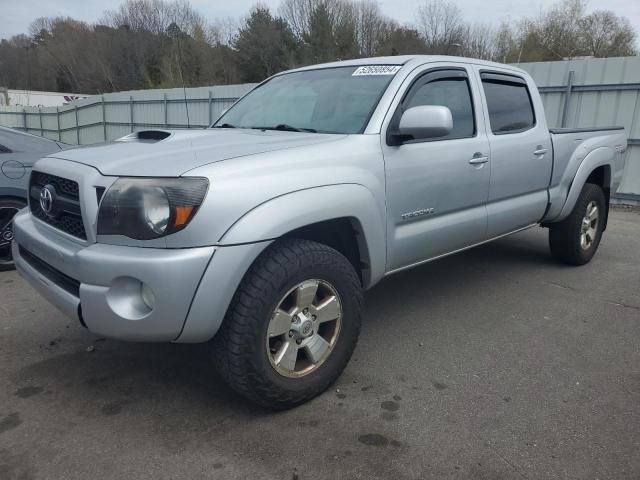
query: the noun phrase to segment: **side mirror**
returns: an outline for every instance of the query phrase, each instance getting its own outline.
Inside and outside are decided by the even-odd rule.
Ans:
[[[451,112],[449,108],[444,106],[439,106],[429,105],[427,106],[418,106],[407,109],[402,115],[397,130],[392,134],[396,139],[397,144],[402,143],[403,140],[412,139],[416,140],[440,137],[444,136],[451,132],[453,125],[453,121]]]

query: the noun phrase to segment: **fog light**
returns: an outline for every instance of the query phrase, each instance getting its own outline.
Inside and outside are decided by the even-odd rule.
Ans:
[[[141,295],[143,300],[147,307],[151,310],[155,307],[156,299],[155,295],[151,288],[146,284],[142,282],[141,289]]]
[[[128,277],[118,277],[112,281],[111,285],[107,291],[106,298],[107,303],[113,312],[124,319],[129,320],[139,320],[144,318],[151,313],[155,304],[155,296],[151,289],[140,281],[134,278]]]

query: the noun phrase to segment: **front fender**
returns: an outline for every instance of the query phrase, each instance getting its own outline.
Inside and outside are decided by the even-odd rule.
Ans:
[[[234,245],[266,241],[276,239],[296,229],[319,222],[340,218],[354,218],[361,229],[363,246],[367,253],[369,270],[364,286],[368,288],[383,277],[386,266],[386,246],[384,202],[378,202],[369,189],[359,184],[335,184],[296,191],[272,199],[259,205],[248,212],[231,226],[222,236],[219,241],[220,246]]]
[[[612,148],[603,146],[596,149],[587,154],[578,168],[574,177],[563,205],[559,213],[551,218],[544,219],[545,223],[552,223],[561,221],[567,217],[574,208],[581,191],[591,173],[597,168],[603,166],[609,166],[613,175],[616,171],[615,158],[617,154]],[[606,186],[611,188],[611,184]]]

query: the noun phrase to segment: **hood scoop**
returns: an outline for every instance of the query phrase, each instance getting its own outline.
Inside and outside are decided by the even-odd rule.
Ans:
[[[120,142],[131,142],[154,143],[159,142],[171,136],[172,135],[170,131],[160,130],[142,130],[130,134],[120,138],[115,141]]]

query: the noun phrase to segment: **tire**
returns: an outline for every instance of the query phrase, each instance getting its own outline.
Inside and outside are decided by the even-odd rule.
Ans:
[[[341,374],[353,353],[360,331],[363,296],[359,277],[350,262],[339,252],[325,245],[307,240],[283,239],[273,244],[258,257],[243,279],[233,299],[220,329],[212,341],[214,363],[221,377],[237,392],[250,401],[268,409],[282,410],[294,407],[308,401],[326,390]],[[311,303],[307,303],[313,290],[316,281],[317,286]],[[283,351],[298,352],[291,356],[283,355]],[[301,312],[298,316],[285,317],[292,312]],[[300,305],[310,305],[306,314]],[[337,315],[336,320],[328,321],[329,317]],[[322,335],[325,342],[317,340]]]
[[[26,206],[26,202],[22,200],[13,198],[0,198],[0,272],[12,270],[15,268],[11,252],[11,240],[13,239],[12,224],[13,218],[18,211]]]
[[[562,221],[551,225],[549,231],[549,244],[553,258],[560,262],[571,265],[584,265],[592,259],[598,248],[602,235],[607,213],[607,208],[605,196],[602,187],[586,182],[577,200],[575,207],[568,217]],[[594,215],[594,205],[597,209]]]

